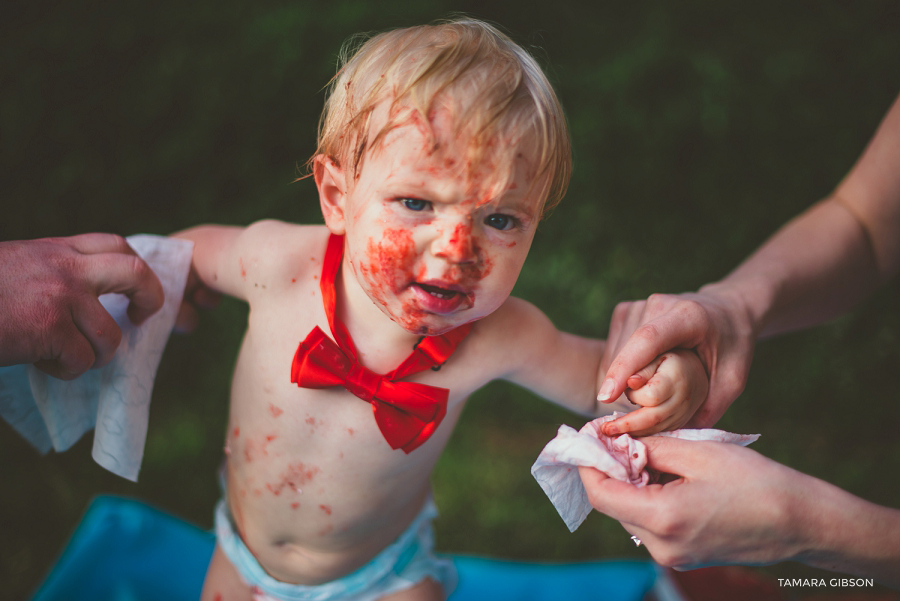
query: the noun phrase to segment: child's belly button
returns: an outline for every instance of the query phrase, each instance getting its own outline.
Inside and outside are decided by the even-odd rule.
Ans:
[[[307,544],[296,538],[289,540],[281,539],[268,546],[263,545],[257,549],[257,559],[270,575],[281,581],[304,585],[317,585],[337,579],[350,573],[369,562],[383,548],[389,544],[390,540],[382,541],[368,533],[354,542],[345,540],[334,546],[337,541],[328,537],[313,536],[311,541]]]

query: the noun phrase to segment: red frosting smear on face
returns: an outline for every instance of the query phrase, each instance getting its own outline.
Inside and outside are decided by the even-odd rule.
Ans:
[[[359,265],[359,271],[368,283],[372,300],[384,307],[389,306],[389,298],[400,294],[413,282],[421,281],[426,277],[424,264],[416,271],[417,252],[411,232],[404,229],[386,229],[380,242],[369,238],[364,262]],[[471,223],[456,224],[443,252],[448,264],[443,273],[435,274],[436,278],[469,290],[492,271],[492,260],[483,252],[474,235]],[[430,335],[429,327],[421,323],[429,314],[413,299],[403,300],[401,315],[393,315],[394,319],[406,330],[424,335]]]
[[[456,225],[448,242],[448,247],[447,251],[453,256],[458,257],[462,259],[471,258],[475,250],[475,245],[473,244],[471,227],[466,224],[461,223]]]
[[[272,403],[269,403],[269,410],[273,417],[277,418],[281,415],[283,414],[283,410]]]
[[[415,245],[410,231],[403,229],[386,229],[380,242],[376,244],[373,239],[369,239],[366,255],[367,263],[363,268],[375,295],[386,298],[388,293],[398,293],[413,279],[412,268],[416,258]]]
[[[390,296],[399,294],[411,283],[416,280],[416,274],[412,272],[416,259],[416,248],[410,231],[399,229],[385,229],[380,243],[370,238],[366,251],[366,263],[360,265],[360,271],[368,283],[372,299],[381,306],[387,307]],[[408,330],[418,330],[418,322],[426,313],[407,302],[404,306],[403,322],[399,324]]]
[[[454,228],[444,250],[445,258],[452,264],[444,275],[445,278],[466,288],[472,287],[491,272],[492,264],[490,258],[482,249],[473,234],[471,223],[459,223]]]
[[[431,334],[429,327],[420,321],[427,316],[427,312],[420,307],[415,300],[408,299],[403,301],[402,308],[403,315],[398,317],[398,321],[401,326],[408,331],[412,331],[424,336]]]

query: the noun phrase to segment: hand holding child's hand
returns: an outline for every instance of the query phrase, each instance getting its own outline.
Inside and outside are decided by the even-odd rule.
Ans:
[[[630,401],[640,406],[638,410],[603,425],[603,433],[609,436],[628,432],[631,436],[646,436],[660,431],[676,429],[686,424],[706,399],[709,384],[708,377],[698,356],[690,350],[676,350],[665,353],[628,379],[628,388],[624,394]]]

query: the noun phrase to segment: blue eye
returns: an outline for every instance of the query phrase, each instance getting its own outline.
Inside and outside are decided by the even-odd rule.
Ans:
[[[488,216],[485,220],[485,224],[493,228],[503,231],[511,229],[515,224],[515,219],[508,215],[496,213]]]
[[[415,198],[403,198],[401,201],[404,206],[408,209],[412,211],[419,212],[424,210],[428,208],[431,203],[427,201]]]

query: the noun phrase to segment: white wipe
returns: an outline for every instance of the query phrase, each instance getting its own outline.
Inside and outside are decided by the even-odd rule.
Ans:
[[[28,364],[0,368],[0,415],[43,454],[54,448],[58,453],[67,450],[89,429],[96,428],[92,455],[99,465],[118,475],[133,481],[137,479],[144,451],[152,390],[157,368],[180,307],[191,262],[193,242],[151,235],[137,235],[127,238],[130,245],[148,264],[160,280],[165,293],[164,306],[140,326],[133,325],[127,315],[128,297],[118,294],[101,295],[100,301],[122,329],[122,341],[112,361],[105,367],[87,372],[75,380],[64,381],[51,377]]]
[[[622,415],[617,412],[586,423],[579,432],[566,425],[560,426],[557,436],[547,444],[531,468],[531,472],[557,510],[571,532],[577,529],[592,510],[578,471],[579,466],[594,467],[612,478],[638,486],[647,485],[650,476],[645,468],[647,464],[647,447],[640,441],[627,434],[611,437],[604,435],[601,430],[601,425]],[[745,446],[757,440],[760,435],[739,435],[715,429],[682,429],[670,432],[661,432],[655,435],[698,441],[714,441],[738,444]]]

